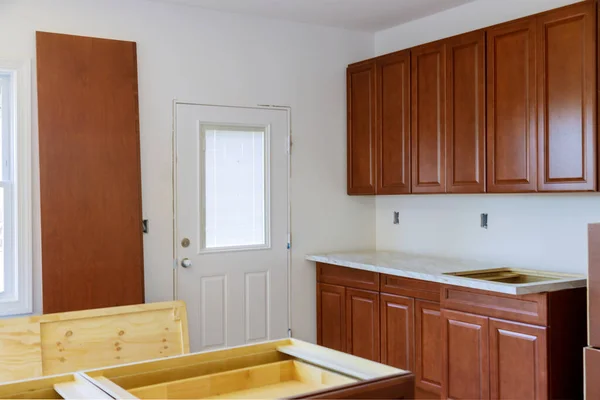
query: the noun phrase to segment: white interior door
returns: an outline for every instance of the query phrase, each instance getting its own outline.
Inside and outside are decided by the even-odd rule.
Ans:
[[[288,114],[285,110],[178,104],[176,110],[176,199],[177,297],[185,301],[187,305],[192,352],[286,337],[288,328],[288,145]]]

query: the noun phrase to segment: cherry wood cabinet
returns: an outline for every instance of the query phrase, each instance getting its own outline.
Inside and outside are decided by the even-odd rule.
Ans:
[[[442,354],[443,362],[442,385],[442,397],[450,399],[486,399],[490,397],[489,384],[489,373],[488,318],[468,313],[452,311],[443,309],[441,314],[443,346]]]
[[[446,127],[447,131],[446,154],[446,191],[450,193],[485,193],[485,55],[485,31],[478,31],[471,33],[457,36],[445,41],[447,58],[446,65]]]
[[[415,372],[415,389],[418,398],[495,399],[581,398],[583,394],[583,349],[587,342],[586,288],[517,296],[417,280],[344,267],[317,263],[317,344]],[[595,262],[595,253],[590,251],[590,266]],[[590,240],[594,240],[596,231],[591,229]],[[596,300],[590,292],[590,303]]]
[[[532,17],[516,23],[511,23],[487,30],[487,173],[488,177],[487,188],[488,192],[532,192],[537,190],[536,104],[536,18]]]
[[[442,193],[446,191],[445,172],[445,156],[446,128],[445,119],[446,63],[446,45],[442,42],[438,42],[411,49],[411,86],[412,100],[411,121],[412,133],[411,137],[412,145],[412,193]]]
[[[340,351],[346,351],[346,292],[346,287],[319,283],[317,285],[317,344]]]
[[[405,194],[411,192],[410,155],[410,51],[401,51],[377,59],[377,97],[378,101],[377,168],[377,194]]]
[[[597,127],[598,57],[597,1],[586,1],[401,51],[349,66],[348,71],[348,194],[495,193],[575,191],[597,191],[599,169]]]
[[[381,354],[380,361],[385,364],[393,366],[405,370],[414,371],[414,342],[415,300],[412,298],[387,294],[380,294],[381,310],[380,316],[381,330]]]
[[[367,359],[375,361],[380,361],[380,343],[379,294],[375,292],[347,288],[346,293],[346,351],[351,354]]]
[[[589,347],[585,349],[585,399],[600,399],[600,379],[597,378],[600,376],[600,349]]]
[[[597,86],[596,33],[596,2],[585,2],[571,7],[549,12],[541,15],[537,19],[537,56],[538,146],[538,190],[543,191],[567,191],[571,190],[592,191],[597,189],[596,172],[596,94]]]
[[[416,378],[416,387],[439,396],[441,392],[442,368],[442,338],[441,334],[442,322],[439,302],[435,302],[422,300],[415,300],[415,332],[416,366],[414,371]]]
[[[374,62],[369,61],[348,67],[347,72],[347,111],[348,115],[347,122],[347,188],[348,194],[360,194],[364,195],[375,194],[376,188],[375,176],[376,162],[375,156],[376,148],[376,134],[375,130],[376,116],[376,67]]]
[[[548,398],[548,377],[546,373],[548,369],[547,348],[547,328],[519,323],[493,319],[489,319],[489,335],[490,392],[493,399],[523,399],[540,400]]]

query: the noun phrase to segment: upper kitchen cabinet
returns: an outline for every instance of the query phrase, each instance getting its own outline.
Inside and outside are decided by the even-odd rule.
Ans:
[[[377,194],[406,194],[411,192],[410,173],[410,51],[403,51],[382,57],[377,60],[377,80],[378,118],[377,163],[378,167],[377,180]]]
[[[540,15],[537,20],[537,54],[538,132],[538,190],[543,191],[596,191],[596,65],[596,2],[585,2],[571,7],[556,10]]]
[[[479,31],[450,38],[446,42],[446,104],[447,108],[446,117],[447,140],[446,145],[446,191],[452,193],[485,193],[485,36],[485,32]]]
[[[347,68],[347,158],[348,162],[347,169],[347,190],[349,195],[374,195],[376,191],[376,134],[375,130],[376,122],[376,65],[374,61],[368,61],[352,65]]]
[[[491,28],[487,33],[487,192],[533,192],[537,190],[536,103],[536,18],[532,17],[520,21]]]
[[[445,122],[446,70],[446,46],[444,42],[436,42],[412,49],[411,54],[411,80],[412,106],[411,119],[412,133],[411,137],[412,157],[412,193],[444,193],[446,190],[445,173],[446,175],[445,160],[446,126]]]

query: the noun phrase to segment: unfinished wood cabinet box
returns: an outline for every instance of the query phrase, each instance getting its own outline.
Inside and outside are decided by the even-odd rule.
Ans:
[[[0,320],[0,382],[4,382],[122,364],[189,353],[189,343],[185,303],[180,301],[168,302],[109,308]]]
[[[254,399],[259,398],[390,398],[398,399],[413,398],[414,378],[412,373],[293,339],[286,339],[228,349],[168,358],[82,372],[83,377],[116,399],[136,398],[147,399],[232,398]]]
[[[86,379],[80,374],[66,374],[49,377],[37,378],[4,384],[0,384],[0,399],[97,399],[101,400],[108,399],[113,399],[107,394]]]

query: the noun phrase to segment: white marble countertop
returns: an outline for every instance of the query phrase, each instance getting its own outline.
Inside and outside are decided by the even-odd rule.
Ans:
[[[397,252],[373,251],[369,252],[355,252],[312,255],[305,256],[307,260],[351,268],[428,281],[501,293],[516,295],[557,291],[571,288],[586,287],[588,278],[584,275],[566,274],[561,273],[560,279],[532,283],[514,284],[481,280],[449,275],[451,273],[503,268],[513,266],[483,262]]]

